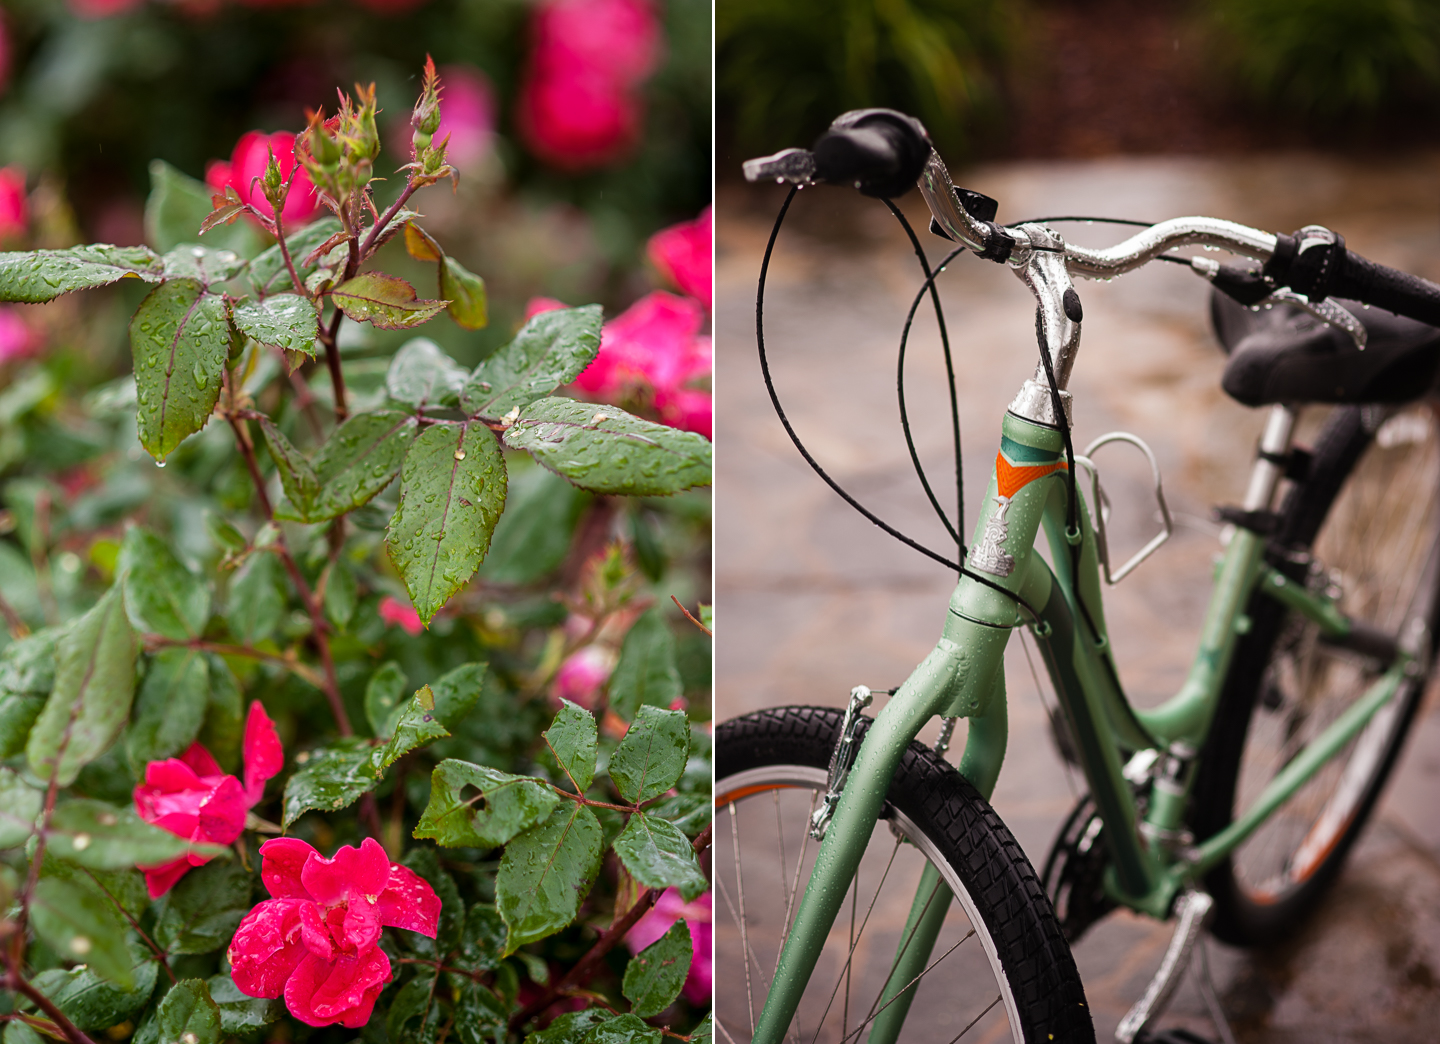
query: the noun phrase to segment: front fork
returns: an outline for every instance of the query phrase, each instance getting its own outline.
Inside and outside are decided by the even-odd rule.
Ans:
[[[1008,729],[1002,658],[1012,628],[1021,621],[1016,600],[995,588],[1013,592],[1038,611],[1050,597],[1050,573],[1032,553],[1050,484],[1061,474],[1059,432],[1007,413],[1001,450],[976,530],[972,565],[983,548],[995,589],[964,576],[955,589],[942,638],[880,712],[866,734],[819,849],[810,879],[781,952],[776,974],[754,1034],[756,1044],[778,1044],[785,1036],[880,816],[890,785],[909,744],[933,716],[964,716],[970,719],[960,771],[988,800],[1004,757]],[[953,894],[932,864],[923,877],[869,1039],[872,1044],[893,1044],[915,992],[912,985],[925,968]]]

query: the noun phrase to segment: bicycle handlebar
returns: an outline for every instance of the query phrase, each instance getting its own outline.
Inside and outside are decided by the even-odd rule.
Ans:
[[[1357,301],[1440,327],[1440,285],[1369,260],[1345,248],[1343,237],[1318,226],[1308,226],[1293,235],[1279,235],[1226,220],[1207,217],[1180,217],[1152,225],[1111,248],[1093,249],[1066,243],[1063,247],[1069,273],[1105,280],[1134,270],[1172,249],[1193,245],[1217,247],[1264,263],[1260,271],[1196,260],[1193,267],[1243,303],[1252,304],[1285,287],[1317,305],[1331,295]],[[963,245],[982,258],[1019,267],[1037,251],[1057,250],[1060,240],[1040,225],[1002,226],[994,222],[996,203],[985,196],[955,187],[920,121],[889,109],[864,109],[842,114],[817,141],[812,151],[793,149],[744,163],[745,177],[752,182],[770,179],[802,186],[817,183],[850,183],[864,194],[887,199],[902,195],[917,183],[933,215],[932,230]]]

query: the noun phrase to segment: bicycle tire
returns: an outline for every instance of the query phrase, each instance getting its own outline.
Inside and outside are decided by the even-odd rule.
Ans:
[[[877,864],[865,861],[850,892],[787,1039],[857,1041],[867,1025],[858,1009],[850,1021],[852,981],[869,986],[876,998],[863,1013],[874,1014],[916,889],[913,884],[927,857],[956,895],[927,973],[965,951],[942,975],[921,978],[901,1039],[954,1044],[972,1026],[978,1037],[1034,1042],[1095,1040],[1082,985],[1067,943],[1031,864],[993,809],[957,771],[923,744],[912,741],[891,784],[868,858],[890,856],[872,898],[868,898]],[[803,840],[809,814],[824,791],[828,765],[841,726],[842,712],[834,708],[782,707],[723,722],[716,732],[717,815],[714,878],[724,911],[716,918],[716,954],[727,973],[717,981],[719,1039],[742,1041],[760,1007],[769,965],[783,941],[816,844]],[[755,893],[756,864],[779,876],[780,890]],[[951,934],[962,934],[963,920],[980,939],[980,947],[946,947]],[[990,975],[996,994],[979,1019],[972,1016],[989,995],[981,980]],[[778,854],[767,836],[772,805],[780,842]],[[853,959],[846,975],[846,949],[874,960],[862,968]],[[844,1015],[830,1019],[843,979]],[[902,838],[908,841],[905,866],[895,869]],[[869,940],[871,912],[885,903]],[[862,898],[869,904],[855,934]],[[884,825],[896,836],[892,849]],[[871,719],[861,718],[861,735]]]
[[[1354,406],[1333,409],[1316,442],[1308,475],[1291,487],[1282,504],[1270,557],[1277,567],[1313,585],[1340,582],[1342,612],[1394,635],[1402,620],[1422,618],[1430,631],[1426,651],[1433,656],[1440,595],[1432,561],[1440,548],[1440,439],[1432,406],[1422,403],[1397,410]],[[1426,670],[1406,680],[1389,705],[1205,879],[1216,904],[1212,933],[1234,945],[1268,945],[1285,939],[1301,925],[1333,883],[1372,812],[1409,732],[1429,674]],[[1201,840],[1223,829],[1300,746],[1355,700],[1380,670],[1375,662],[1319,641],[1317,628],[1257,591],[1246,611],[1252,625],[1237,645],[1197,773],[1190,823]]]

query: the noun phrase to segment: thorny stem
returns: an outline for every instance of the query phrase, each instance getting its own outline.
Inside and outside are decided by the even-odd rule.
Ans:
[[[335,400],[335,412],[337,421],[344,421],[348,416],[348,409],[345,386],[337,340],[338,330],[344,314],[335,306],[329,327],[321,331],[319,338],[324,346],[327,365],[330,374]]]
[[[375,222],[361,245],[360,254],[362,259],[368,258],[379,236],[404,206],[410,197],[419,187],[415,181],[410,179],[399,196]]]
[[[510,1020],[510,1026],[517,1029],[530,1019],[546,1010],[567,991],[580,988],[596,973],[604,957],[620,942],[658,899],[662,889],[649,888],[636,899],[633,906],[607,930],[578,963],[561,979],[547,990],[541,997],[527,1005]],[[708,824],[692,843],[692,848],[697,854],[709,848],[713,827]]]
[[[580,794],[572,793],[552,784],[551,785],[553,790],[561,796],[582,805],[593,807],[599,807],[623,812],[632,813],[639,811],[639,806],[613,804],[589,799]],[[573,786],[574,781],[572,776],[571,781]]]
[[[37,1005],[52,1021],[71,1044],[96,1044],[93,1040],[74,1025],[53,1002],[28,982],[24,978],[13,956],[7,948],[5,952],[5,960],[8,970],[4,982],[6,988],[24,996]]]
[[[283,201],[280,209],[271,208],[274,212],[275,234],[281,255],[291,279],[294,291],[298,294],[306,294],[307,290],[299,277],[288,248],[283,227],[283,219],[282,215]]]
[[[313,668],[292,658],[241,644],[224,643],[199,639],[178,641],[147,633],[143,638],[147,651],[176,647],[181,647],[211,652],[224,656],[237,656],[264,661],[286,669],[321,691],[325,689],[325,681]]]

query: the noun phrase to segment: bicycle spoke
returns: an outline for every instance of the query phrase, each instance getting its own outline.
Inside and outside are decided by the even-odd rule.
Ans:
[[[955,1044],[991,1010],[1000,1002],[1001,997],[998,993],[995,998],[969,1023],[965,1026],[957,1036],[951,1040],[948,1044]]]
[[[739,896],[739,924],[744,958],[747,998],[752,1038],[755,1030],[755,1019],[752,982],[750,976],[750,951],[745,914],[743,875],[738,834],[738,813],[736,807],[732,802],[731,807],[731,826],[733,857],[735,861],[736,883]]]
[[[730,1044],[738,1044],[734,1037],[725,1027],[722,1021],[717,1016],[713,1020],[713,1024],[720,1032]]]
[[[855,1030],[853,1034],[842,1039],[841,1044],[848,1044],[853,1039],[858,1039],[860,1033],[867,1027],[886,1009],[920,981],[932,970],[971,937],[977,933],[973,927],[943,954],[913,978],[904,988],[872,1014]]]
[[[906,952],[939,890],[941,882],[937,882],[915,922],[901,946],[897,948],[895,957],[891,963],[890,969],[871,1008],[869,1015],[873,1017],[877,1013],[875,1009],[898,968],[901,955]]]
[[[809,840],[809,830],[802,831],[802,845],[795,867],[794,878],[787,890],[785,914],[779,949],[777,950],[775,966],[772,976],[778,973],[779,955],[783,950],[792,925],[792,915],[794,911],[794,901],[799,889],[799,881]],[[814,814],[819,798],[819,792],[812,792],[810,807],[810,817]],[[783,873],[784,868],[783,849],[781,867]]]

